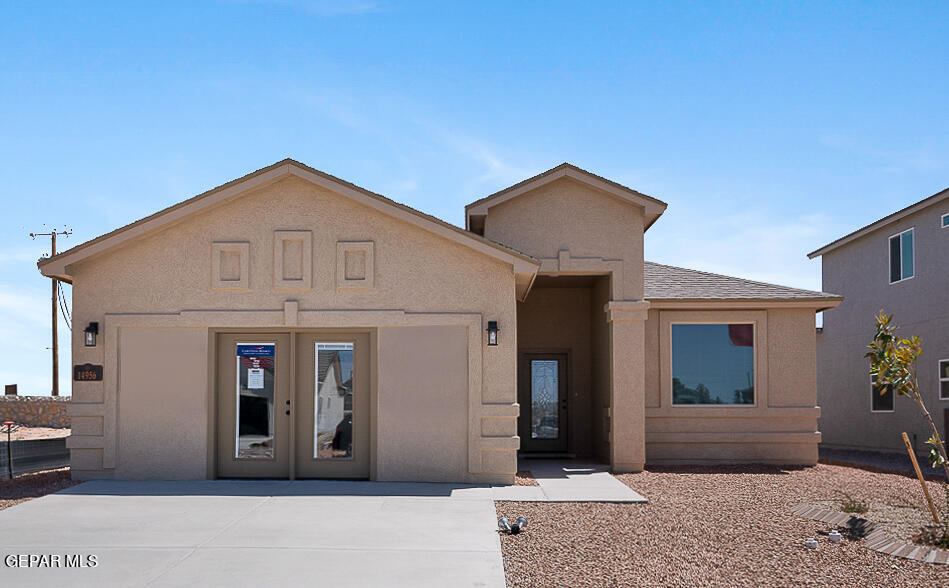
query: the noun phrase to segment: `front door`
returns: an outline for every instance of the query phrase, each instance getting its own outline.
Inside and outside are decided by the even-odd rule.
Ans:
[[[356,333],[306,334],[297,334],[297,375],[296,382],[297,394],[295,423],[296,478],[369,478],[369,372],[370,352],[368,335]]]
[[[218,340],[218,396],[217,400],[218,458],[218,475],[222,477],[251,477],[284,478],[289,476],[291,454],[289,441],[290,427],[290,336],[286,334],[267,335],[255,334],[244,335],[222,334]]]
[[[567,355],[562,353],[524,353],[520,356],[518,397],[521,409],[519,421],[519,434],[521,441],[521,450],[527,452],[555,452],[562,453],[567,451]]]
[[[369,400],[370,348],[367,333],[298,333],[292,342],[290,334],[220,334],[218,340],[217,470],[220,477],[283,478],[368,478],[370,461]]]

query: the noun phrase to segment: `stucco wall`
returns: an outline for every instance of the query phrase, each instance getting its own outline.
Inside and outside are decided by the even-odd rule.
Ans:
[[[651,310],[646,325],[647,341],[654,340],[659,344],[647,346],[646,392],[646,458],[648,463],[712,463],[745,462],[815,464],[820,434],[817,429],[816,340],[813,310],[772,308],[747,310]],[[719,322],[754,321],[756,330],[755,406],[672,406],[670,356],[670,325],[672,321]]]
[[[100,322],[100,344],[93,348],[83,347],[81,329],[74,330],[73,362],[105,364],[105,382],[75,382],[73,418],[103,421],[102,432],[71,439],[74,464],[89,476],[124,475],[127,459],[155,439],[154,431],[166,426],[173,429],[172,416],[192,406],[180,402],[181,391],[163,391],[153,385],[114,380],[116,371],[129,359],[119,353],[124,342],[112,340],[126,327],[181,325],[202,329],[206,349],[214,327],[320,328],[342,316],[353,318],[355,328],[407,326],[422,322],[429,326],[464,324],[473,316],[478,324],[468,327],[467,357],[453,360],[449,376],[464,382],[477,403],[469,406],[469,415],[476,423],[485,409],[493,418],[515,422],[516,337],[502,338],[500,346],[487,349],[480,343],[488,320],[497,320],[503,328],[516,324],[514,278],[512,266],[364,205],[339,194],[296,177],[287,177],[189,217],[169,227],[72,266],[75,325]],[[275,287],[275,230],[308,231],[312,246],[311,288]],[[470,453],[468,478],[513,479],[514,434],[482,440],[479,427],[471,426],[466,441]],[[373,242],[373,287],[360,289],[337,287],[337,242]],[[212,289],[213,242],[246,242],[248,276],[246,289]],[[202,355],[204,380],[196,379],[188,401],[207,403],[212,384],[207,367],[210,361],[207,351]],[[141,412],[155,403],[154,394],[169,400],[167,409],[149,418],[154,428],[137,434]],[[153,471],[132,471],[136,477],[166,476],[162,459],[155,458]],[[200,451],[198,437],[209,435],[207,420],[187,442],[193,451]],[[408,388],[402,392],[407,407],[429,399]],[[190,351],[200,355],[199,335],[187,336]],[[458,443],[455,431],[443,442],[451,447]],[[179,471],[193,473],[195,465],[188,462]],[[121,408],[128,397],[131,409]],[[113,450],[115,470],[109,465]]]
[[[122,328],[119,334],[120,372],[119,428],[118,433],[122,440],[114,475],[123,478],[202,479],[207,475],[208,404],[207,395],[208,339],[207,330],[198,328]]]
[[[455,481],[467,478],[468,387],[466,379],[456,376],[466,372],[467,334],[463,327],[404,327],[379,329],[379,376],[377,442],[378,460],[378,479],[396,481],[428,480],[433,481]],[[510,461],[507,469],[516,468],[516,456],[510,451],[503,456]]]
[[[593,452],[600,461],[609,462],[610,456],[610,440],[609,436],[610,420],[609,414],[611,387],[610,366],[611,350],[610,326],[606,319],[604,308],[610,298],[610,281],[608,277],[601,277],[596,280],[592,289],[590,314],[592,358],[591,362],[593,391],[592,414],[593,424],[592,435]]]
[[[643,297],[643,245],[644,217],[642,209],[630,203],[602,193],[569,178],[563,178],[501,203],[491,208],[485,220],[484,236],[541,259],[556,259],[560,250],[568,250],[572,258],[597,258],[623,260],[621,276],[617,276],[615,299],[638,300]]]
[[[843,295],[845,299],[838,308],[824,312],[819,348],[819,385],[822,414],[820,421],[824,444],[829,446],[905,452],[901,436],[903,431],[916,436],[918,450],[931,433],[913,402],[896,398],[893,412],[871,412],[869,365],[863,354],[874,333],[873,317],[881,308],[894,315],[901,336],[920,335],[923,349],[918,365],[920,391],[942,435],[946,436],[945,423],[949,400],[939,400],[937,370],[938,360],[949,359],[949,272],[945,261],[949,258],[949,230],[940,227],[940,216],[949,211],[949,205],[922,210],[822,256],[823,289]],[[889,236],[915,227],[915,277],[895,284],[889,284]]]
[[[70,420],[67,414],[67,410],[70,397],[34,396],[25,396],[12,395],[8,396],[0,396],[0,421],[13,421],[23,426],[38,427],[66,428],[70,427]]]

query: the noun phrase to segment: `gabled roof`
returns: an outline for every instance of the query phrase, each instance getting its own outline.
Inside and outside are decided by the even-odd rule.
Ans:
[[[812,259],[825,254],[846,244],[922,210],[949,198],[949,187],[933,195],[902,209],[846,235],[808,254],[808,258]]]
[[[512,264],[517,274],[535,274],[541,264],[530,256],[484,238],[417,210],[288,158],[217,187],[125,226],[64,251],[50,258],[41,260],[38,265],[44,275],[72,281],[67,266],[115,247],[126,241],[146,234],[240,194],[289,176],[298,177],[348,197],[386,214],[399,218],[430,232],[437,234],[490,256]],[[522,280],[529,285],[532,280]]]
[[[565,162],[551,169],[467,205],[465,209],[469,231],[471,227],[470,220],[472,216],[483,216],[488,214],[488,210],[492,207],[556,180],[567,177],[600,191],[644,208],[646,219],[645,228],[648,229],[659,217],[668,205],[664,202]]]
[[[655,263],[646,261],[644,267],[644,296],[645,300],[732,301],[752,300],[761,301],[805,301],[839,303],[844,298],[834,294],[794,288]]]

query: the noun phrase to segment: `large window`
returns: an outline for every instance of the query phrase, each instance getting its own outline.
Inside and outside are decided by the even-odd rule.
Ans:
[[[755,330],[753,324],[747,323],[731,324],[671,324],[673,405],[751,405],[755,404],[754,348]]]
[[[892,412],[894,409],[894,400],[892,386],[883,387],[876,384],[876,377],[871,375],[871,412]]]
[[[914,277],[914,229],[909,229],[889,238],[890,283],[894,283]]]
[[[943,400],[949,400],[949,359],[940,360],[938,364],[938,374],[939,398]]]

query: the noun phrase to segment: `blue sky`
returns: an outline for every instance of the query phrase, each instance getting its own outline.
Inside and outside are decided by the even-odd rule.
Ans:
[[[944,3],[560,3],[316,2],[288,1],[164,2],[151,6],[86,2],[5,4],[0,25],[0,227],[0,341],[10,352],[0,368],[0,383],[19,383],[22,394],[48,393],[49,285],[33,265],[49,242],[31,242],[26,233],[64,224],[76,231],[62,245],[76,244],[287,156],[461,225],[464,204],[566,160],[666,201],[669,210],[646,235],[647,259],[807,288],[820,286],[819,262],[805,260],[807,251],[949,185],[948,5]],[[69,348],[64,341],[62,386],[69,391]]]

